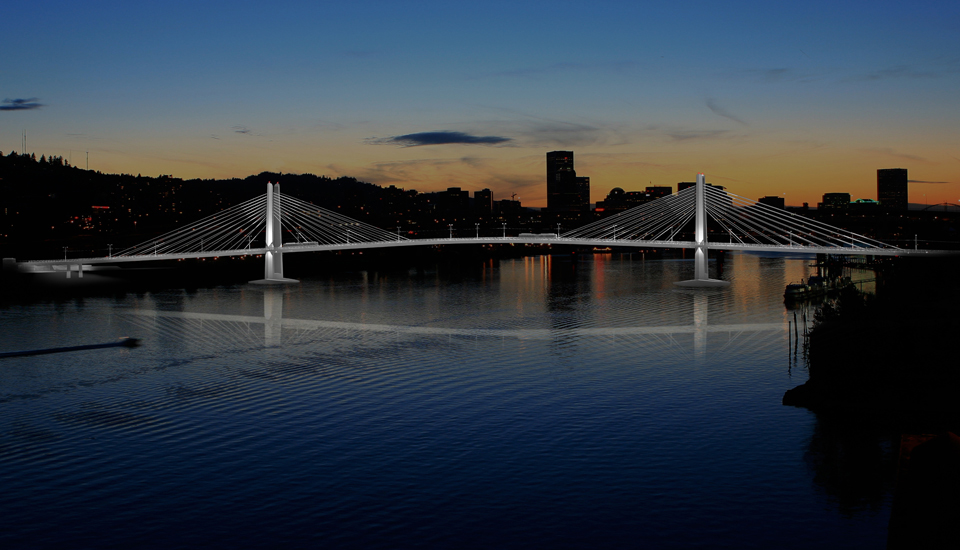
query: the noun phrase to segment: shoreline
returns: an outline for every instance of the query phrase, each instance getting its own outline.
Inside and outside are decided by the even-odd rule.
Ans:
[[[960,330],[960,294],[951,284],[950,275],[957,272],[959,261],[947,258],[934,260],[903,259],[882,277],[876,296],[865,296],[854,290],[844,292],[833,305],[825,305],[817,312],[807,342],[809,380],[785,392],[782,405],[806,408],[814,412],[872,415],[894,420],[898,417],[928,417],[931,421],[960,418],[960,367],[952,346]]]

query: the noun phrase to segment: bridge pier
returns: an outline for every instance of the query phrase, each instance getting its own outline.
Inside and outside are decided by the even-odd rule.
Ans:
[[[57,271],[57,267],[61,267],[65,272],[67,280],[72,277],[72,272],[75,271],[78,273],[78,278],[83,278],[84,265],[80,264],[67,264],[60,266],[54,266],[53,269]]]
[[[254,284],[274,284],[297,283],[298,280],[285,278],[283,274],[282,247],[282,233],[280,221],[279,195],[280,191],[279,183],[275,184],[267,182],[267,194],[265,220],[266,253],[264,253],[265,269],[264,279],[249,281]]]
[[[713,288],[729,286],[730,282],[709,278],[708,272],[706,212],[705,207],[705,174],[699,173],[696,181],[695,238],[696,246],[695,257],[695,278],[691,280],[675,282],[674,284],[682,287]]]

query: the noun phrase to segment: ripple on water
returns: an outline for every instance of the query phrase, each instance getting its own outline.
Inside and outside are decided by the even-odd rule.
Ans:
[[[273,311],[262,289],[224,289],[88,300],[79,308],[30,307],[0,315],[4,330],[16,322],[22,331],[54,326],[60,338],[100,338],[102,327],[143,338],[146,345],[126,353],[85,352],[68,361],[48,359],[5,363],[0,373],[0,527],[4,547],[66,547],[277,546],[354,548],[667,547],[806,548],[827,541],[848,548],[881,545],[889,506],[845,516],[833,509],[828,497],[811,488],[811,474],[804,460],[814,421],[807,412],[780,406],[781,392],[798,382],[787,375],[782,284],[809,269],[801,261],[768,262],[733,254],[724,271],[736,280],[728,293],[676,292],[662,274],[678,267],[638,261],[586,260],[561,275],[546,260],[501,262],[496,279],[458,281],[453,287],[433,280],[304,281],[297,291],[281,291],[280,324],[264,322]],[[775,327],[757,331],[717,326],[765,323]],[[756,291],[780,286],[775,296]],[[698,321],[712,332],[692,330]]]

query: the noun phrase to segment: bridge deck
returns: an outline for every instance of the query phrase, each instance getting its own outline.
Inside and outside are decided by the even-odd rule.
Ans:
[[[307,244],[287,243],[279,249],[284,254],[306,252],[356,250],[426,246],[493,244],[553,245],[601,247],[652,248],[696,248],[696,243],[689,241],[661,241],[570,238],[562,237],[469,237],[463,238],[419,239],[402,239],[395,241],[386,241],[328,244]],[[245,248],[239,249],[167,254],[153,254],[23,261],[17,263],[29,272],[31,265],[36,267],[77,265],[114,264],[136,262],[263,255],[267,248]],[[750,244],[710,242],[707,248],[716,250],[766,252],[790,252],[794,253],[890,256],[926,256],[956,253],[952,251],[902,249],[898,248],[828,247]]]

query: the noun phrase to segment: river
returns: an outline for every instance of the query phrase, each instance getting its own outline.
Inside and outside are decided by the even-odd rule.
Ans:
[[[881,438],[853,444],[807,410],[781,406],[783,392],[807,379],[788,351],[788,325],[795,317],[782,301],[783,286],[815,273],[809,259],[729,253],[723,266],[726,289],[680,289],[671,283],[692,276],[692,261],[649,258],[641,254],[600,254],[485,260],[399,272],[353,271],[272,288],[248,284],[6,304],[0,310],[0,351],[107,342],[124,335],[142,339],[142,346],[0,360],[0,546],[7,548],[262,548],[879,548],[885,544],[890,507],[889,444]],[[838,455],[852,448],[883,456],[867,461],[881,470],[864,478]]]

